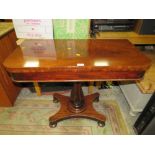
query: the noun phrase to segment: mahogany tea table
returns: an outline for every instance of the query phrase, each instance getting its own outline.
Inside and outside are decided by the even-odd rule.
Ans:
[[[88,81],[109,81],[132,80],[137,80],[142,78],[145,72],[149,67],[151,63],[149,59],[144,55],[133,45],[127,40],[112,40],[114,39],[104,40],[89,39],[87,40],[25,40],[21,45],[17,47],[11,55],[9,55],[3,64],[6,69],[10,75],[13,81],[18,82],[74,82],[74,84],[70,97],[54,93],[54,102],[60,102],[61,104],[60,110],[53,116],[49,117],[49,123],[50,127],[55,127],[59,121],[71,118],[86,118],[91,119],[97,121],[99,126],[105,126],[106,117],[104,115],[100,114],[94,109],[93,104],[94,101],[99,101],[99,93],[95,93],[90,95],[84,96],[81,86],[81,82]]]

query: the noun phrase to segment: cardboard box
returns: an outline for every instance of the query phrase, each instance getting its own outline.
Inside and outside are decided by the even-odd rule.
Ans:
[[[54,32],[54,39],[88,39],[89,37],[90,24],[90,20],[88,19],[55,19],[53,20]]]
[[[17,38],[34,39],[53,39],[53,27],[52,20],[50,19],[16,19],[14,20],[13,21],[13,22],[15,30],[17,37]]]

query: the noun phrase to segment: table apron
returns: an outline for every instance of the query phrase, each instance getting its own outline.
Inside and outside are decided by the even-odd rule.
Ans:
[[[100,81],[116,80],[114,81],[121,80],[137,80],[142,78],[144,74],[144,71],[113,71],[95,72],[66,72],[60,71],[62,72],[31,72],[11,73],[11,76],[13,80],[19,82],[17,81],[25,82],[36,81],[40,82],[49,81],[57,82],[70,81],[97,81],[102,80]]]

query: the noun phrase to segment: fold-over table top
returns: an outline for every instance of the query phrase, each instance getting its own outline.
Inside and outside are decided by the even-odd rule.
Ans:
[[[19,81],[75,81],[108,80],[119,80],[134,79],[138,79],[142,78],[145,72],[149,67],[151,63],[149,58],[144,55],[132,44],[127,40],[118,40],[114,39],[104,40],[90,39],[86,40],[80,39],[82,40],[25,40],[21,45],[17,47],[9,57],[5,60],[4,65],[7,70],[12,76],[14,80]]]

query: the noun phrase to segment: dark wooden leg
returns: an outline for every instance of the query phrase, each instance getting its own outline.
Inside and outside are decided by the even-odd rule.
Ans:
[[[104,115],[100,114],[94,109],[93,104],[94,101],[99,101],[99,93],[95,93],[90,95],[84,96],[83,93],[81,86],[81,83],[74,83],[74,84],[73,88],[71,92],[71,96],[69,97],[55,93],[54,96],[54,101],[60,101],[61,105],[60,109],[55,115],[50,117],[49,119],[49,123],[50,127],[56,127],[57,122],[67,119],[72,118],[85,118],[97,121],[99,126],[104,126],[105,124],[106,118]]]

